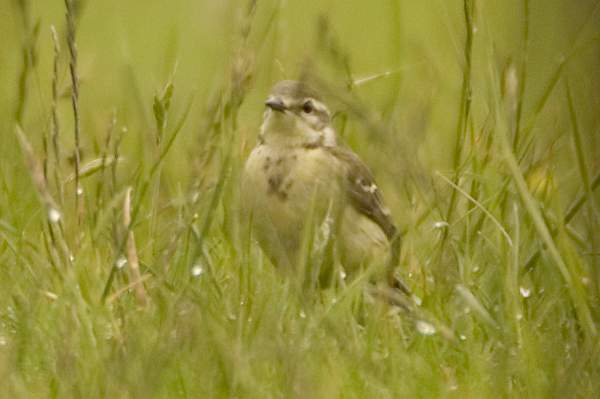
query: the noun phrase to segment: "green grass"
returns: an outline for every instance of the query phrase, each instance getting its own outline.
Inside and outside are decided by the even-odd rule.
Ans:
[[[0,108],[0,391],[3,397],[110,397],[127,398],[150,397],[386,397],[597,397],[600,393],[599,297],[600,289],[599,130],[600,100],[600,7],[595,1],[453,2],[435,0],[420,2],[251,2],[81,2],[69,3],[16,1],[0,3],[1,49]],[[408,317],[383,304],[362,302],[362,284],[342,283],[323,291],[300,294],[295,281],[285,281],[254,245],[244,245],[238,185],[240,171],[255,142],[266,92],[278,80],[302,76],[322,91],[335,116],[336,129],[372,169],[404,234],[400,273],[422,302],[420,308],[434,319],[439,332],[427,335]]]

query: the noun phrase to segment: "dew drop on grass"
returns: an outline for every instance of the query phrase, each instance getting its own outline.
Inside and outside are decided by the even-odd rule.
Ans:
[[[59,210],[54,208],[50,208],[48,212],[48,218],[51,223],[57,223],[59,222],[61,218],[61,214]]]
[[[386,346],[386,348],[384,348],[383,353],[383,358],[387,359],[389,356],[389,350]]]
[[[427,336],[431,336],[437,332],[434,326],[431,324],[425,321],[421,320],[417,320],[416,325],[416,329],[419,334]]]
[[[519,289],[520,293],[522,297],[527,298],[531,296],[531,290],[523,286],[520,286]]]
[[[306,314],[302,309],[299,313],[300,318],[304,319],[306,318]]]
[[[127,259],[124,257],[119,257],[117,261],[116,262],[116,266],[118,269],[122,269],[125,265],[127,263]]]
[[[0,346],[5,346],[7,342],[6,338],[2,336],[0,336]]]
[[[197,264],[193,266],[191,270],[191,273],[193,277],[197,277],[201,276],[204,272],[204,268],[200,265]]]
[[[347,276],[346,272],[344,270],[340,270],[340,278],[343,280],[345,280]]]
[[[83,194],[83,187],[78,187],[76,191],[79,196]]]
[[[588,286],[590,283],[590,279],[586,277],[583,277],[581,280],[582,284],[586,286]]]
[[[450,223],[445,222],[437,222],[433,224],[433,229],[440,229],[451,226],[448,224]]]

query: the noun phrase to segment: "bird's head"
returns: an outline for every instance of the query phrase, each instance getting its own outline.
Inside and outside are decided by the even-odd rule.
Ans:
[[[323,140],[323,145],[335,145],[336,137],[332,122],[330,113],[327,107],[322,101],[320,95],[314,90],[305,84],[300,82],[286,80],[275,85],[271,90],[265,105],[265,110],[263,116],[263,123],[261,127],[261,139],[269,141],[292,145],[300,143],[304,144]]]

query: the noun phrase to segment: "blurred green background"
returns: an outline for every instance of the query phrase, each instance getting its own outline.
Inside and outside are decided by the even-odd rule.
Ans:
[[[243,111],[243,124],[254,130],[260,121],[261,100],[273,83],[284,78],[297,78],[305,59],[318,57],[319,19],[326,18],[340,51],[350,59],[351,72],[357,79],[393,71],[392,77],[361,86],[356,92],[369,109],[382,111],[394,100],[402,110],[412,107],[426,110],[425,128],[418,134],[407,132],[423,142],[419,157],[434,168],[451,168],[452,153],[443,150],[451,146],[457,119],[464,64],[464,17],[462,2],[425,1],[418,4],[388,1],[364,2],[265,2],[258,3],[247,46],[253,58],[254,85]],[[131,129],[151,129],[151,96],[165,81],[177,62],[177,103],[194,95],[193,112],[201,108],[216,85],[228,76],[229,61],[245,5],[232,2],[151,2],[147,3],[98,1],[78,2],[80,11],[77,26],[77,41],[80,55],[79,68],[82,84],[81,95],[85,145],[89,142],[115,108],[121,121]],[[563,59],[569,57],[564,76],[572,77],[571,83],[580,122],[593,131],[597,100],[598,15],[592,0],[572,2],[559,1],[529,2],[528,44],[524,38],[525,21],[524,2],[478,3],[474,23],[475,67],[484,74],[489,62],[501,72],[511,62],[518,66],[526,61],[526,78],[523,102],[523,119],[530,118]],[[2,102],[4,130],[12,130],[12,118],[19,93],[18,84],[22,64],[21,43],[30,39],[24,23],[31,27],[39,23],[35,76],[29,81],[24,119],[38,122],[37,130],[48,121],[53,44],[49,26],[55,26],[61,39],[62,85],[68,84],[64,10],[61,2],[26,2],[27,16],[25,22],[14,0],[2,2]],[[329,79],[344,80],[342,65],[319,69]],[[194,129],[187,129],[177,145],[194,141]],[[485,94],[478,84],[473,86],[474,104]],[[540,127],[540,135],[553,136],[554,124]],[[476,109],[477,123],[485,119],[486,109]]]
[[[514,397],[547,397],[557,392],[591,398],[600,391],[599,348],[594,327],[599,319],[599,202],[592,183],[600,167],[600,6],[594,0],[460,1],[78,1],[74,2],[83,165],[102,158],[113,114],[116,120],[108,153],[113,154],[115,136],[123,134],[116,179],[98,172],[84,179],[86,212],[80,221],[75,211],[72,157],[74,125],[64,2],[5,0],[0,2],[0,315],[0,380],[12,397],[127,397],[224,396],[247,397]],[[239,253],[236,179],[243,161],[255,143],[265,97],[275,82],[308,76],[324,92],[342,136],[372,169],[405,236],[402,271],[429,310],[457,333],[464,346],[420,336],[381,310],[358,327],[349,304],[338,313],[325,306],[307,317],[295,309],[302,306],[255,248],[250,255]],[[127,185],[139,195],[146,179],[151,183],[147,195],[133,203],[142,209],[134,228],[142,262],[154,276],[146,283],[152,307],[140,313],[131,293],[105,303],[99,301],[124,232],[120,207]],[[59,259],[61,237],[55,237],[16,131],[19,124],[40,163],[56,164],[60,179],[48,185],[52,197],[61,199],[64,242],[72,258],[72,270]],[[61,161],[51,157],[53,59],[56,50],[50,27],[55,27],[60,48],[58,77]],[[215,289],[187,283],[187,269],[195,252],[210,253]],[[155,100],[171,80],[173,89],[164,136],[158,141]],[[536,267],[526,261],[545,241],[537,216],[545,223],[566,266],[544,250]],[[515,242],[509,246],[495,224],[439,176],[446,176],[492,213]],[[591,198],[571,220],[563,221],[568,208],[585,192]],[[506,160],[514,156],[531,197],[524,194]],[[149,172],[174,133],[176,138],[155,175]],[[128,284],[126,273],[117,271],[111,294]],[[585,321],[578,298],[585,298],[593,323]],[[206,224],[209,235],[200,244],[192,238]],[[566,269],[575,283],[564,282]],[[220,206],[210,205],[215,192]]]

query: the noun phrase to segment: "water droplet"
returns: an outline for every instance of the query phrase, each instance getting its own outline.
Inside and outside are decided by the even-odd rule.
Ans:
[[[119,257],[116,262],[116,266],[118,269],[122,269],[125,265],[127,263],[127,259],[124,257]]]
[[[197,277],[201,276],[204,272],[204,268],[200,265],[197,264],[193,266],[191,270],[191,273],[193,277]]]
[[[247,319],[248,324],[249,323],[253,321],[252,315],[251,317],[250,315]]]
[[[425,321],[421,320],[417,320],[416,325],[416,331],[422,335],[429,336],[434,334],[437,332],[434,326],[431,324]]]
[[[520,321],[522,320],[524,316],[522,315],[524,314],[518,313],[516,317],[517,320]]]
[[[451,226],[448,224],[450,223],[445,222],[437,222],[433,224],[433,229],[440,229]]]
[[[306,314],[302,309],[299,313],[299,316],[303,319],[307,318],[306,317]]]
[[[462,341],[466,340],[467,337],[464,335],[460,334],[459,336],[460,340],[464,340]]]
[[[519,290],[522,297],[527,298],[531,296],[531,291],[530,289],[520,285]]]
[[[74,261],[74,256],[71,252],[69,255],[69,259],[70,261]]]
[[[57,223],[60,221],[61,217],[61,213],[58,209],[52,208],[51,207],[48,211],[48,218],[51,223]]]
[[[590,283],[590,279],[586,277],[583,277],[581,280],[582,284],[586,286],[588,286]]]
[[[82,195],[83,193],[83,186],[82,188],[81,186],[77,188],[76,192],[78,196]]]
[[[340,273],[339,274],[341,279],[344,280],[347,278],[347,275],[345,271],[344,270],[340,270]]]
[[[0,346],[5,346],[7,343],[7,341],[5,337],[4,336],[0,336]]]

